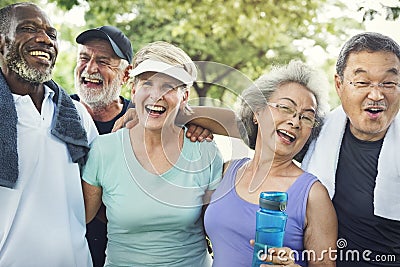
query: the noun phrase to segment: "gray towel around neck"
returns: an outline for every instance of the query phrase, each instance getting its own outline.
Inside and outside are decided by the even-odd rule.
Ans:
[[[18,178],[18,166],[17,143],[17,123],[18,119],[13,98],[8,85],[1,72],[0,73],[0,113],[2,117],[0,121],[0,186],[11,188],[13,188]]]
[[[88,143],[86,131],[82,125],[80,117],[72,100],[64,90],[53,81],[44,83],[48,86],[55,92],[53,99],[56,105],[55,115],[53,127],[51,133],[58,138],[66,143],[67,148],[74,163],[78,163],[80,168],[86,163],[88,153],[90,148]],[[18,166],[17,139],[17,123],[18,119],[14,101],[9,87],[0,70],[0,114],[4,115],[0,122],[0,167],[0,186],[10,188],[14,188],[16,184],[19,175]]]

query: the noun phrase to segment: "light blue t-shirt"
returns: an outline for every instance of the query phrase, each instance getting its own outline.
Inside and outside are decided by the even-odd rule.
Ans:
[[[99,136],[93,143],[83,175],[83,179],[89,184],[102,187],[103,192],[102,200],[106,207],[108,222],[107,228],[108,236],[106,266],[210,266],[211,262],[207,252],[201,214],[203,202],[202,198],[206,190],[214,190],[220,182],[222,174],[223,159],[214,142],[199,142],[193,143],[185,137],[181,154],[176,164],[162,175],[155,175],[144,169],[137,160],[131,146],[128,129],[123,129],[114,133]]]

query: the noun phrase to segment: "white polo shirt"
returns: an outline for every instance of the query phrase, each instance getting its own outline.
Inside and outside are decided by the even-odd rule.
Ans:
[[[0,266],[27,267],[45,267],[49,266],[60,267],[86,267],[93,266],[85,236],[86,226],[84,205],[78,164],[72,162],[66,144],[51,134],[55,105],[52,99],[55,92],[45,86],[45,94],[40,114],[29,96],[13,95],[18,117],[17,131],[18,137],[19,176],[15,189],[0,187],[0,252]],[[97,130],[90,116],[84,107],[74,100],[88,135],[89,144],[97,135]]]

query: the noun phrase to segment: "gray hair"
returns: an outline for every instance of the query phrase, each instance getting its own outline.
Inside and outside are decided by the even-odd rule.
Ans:
[[[319,126],[313,128],[310,137],[305,146],[300,153],[302,157],[308,147],[309,143],[318,136],[322,125],[323,119],[329,110],[328,98],[329,86],[328,80],[324,74],[312,68],[299,60],[292,60],[288,65],[282,66],[275,66],[270,72],[259,77],[252,86],[243,91],[239,100],[240,104],[239,117],[239,128],[242,138],[249,147],[255,149],[258,127],[253,121],[253,114],[265,108],[272,94],[282,85],[289,83],[297,83],[306,87],[315,97],[317,102],[316,119],[319,124]]]
[[[400,60],[400,48],[399,44],[389,37],[375,32],[365,32],[356,35],[352,37],[345,43],[340,52],[338,58],[336,65],[336,72],[343,80],[343,74],[347,64],[348,58],[351,53],[357,53],[362,51],[375,52],[390,52],[396,55]]]
[[[0,34],[5,34],[9,33],[11,21],[14,15],[14,9],[19,6],[35,6],[33,7],[39,8],[38,6],[32,3],[28,2],[19,2],[21,3],[16,3],[8,5],[0,9]]]
[[[119,65],[119,69],[122,71],[126,71],[124,70],[129,66],[129,62],[127,60],[123,59],[122,58]]]

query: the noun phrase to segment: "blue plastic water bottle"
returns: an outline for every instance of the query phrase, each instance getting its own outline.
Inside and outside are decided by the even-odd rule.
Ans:
[[[288,197],[286,192],[261,192],[259,202],[260,208],[256,213],[256,230],[255,243],[253,255],[252,267],[258,267],[262,264],[267,264],[262,259],[263,255],[267,253],[269,248],[274,247],[283,247],[283,240],[287,218],[287,214],[285,213]]]

